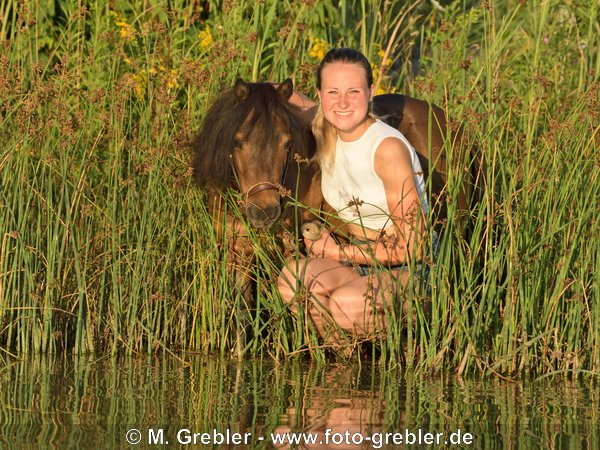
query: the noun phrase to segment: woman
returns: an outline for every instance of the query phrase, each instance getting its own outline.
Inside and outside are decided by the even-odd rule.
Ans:
[[[369,115],[370,100],[373,94],[373,78],[370,64],[363,54],[353,49],[339,48],[327,52],[317,71],[317,86],[319,102],[313,122],[313,131],[317,140],[317,160],[322,170],[322,189],[325,200],[345,223],[350,243],[340,245],[327,230],[314,240],[304,238],[309,257],[290,261],[279,276],[278,287],[284,300],[297,312],[299,301],[305,305],[320,335],[330,344],[339,338],[339,328],[361,338],[372,338],[386,328],[386,316],[393,312],[399,298],[405,314],[407,295],[414,283],[415,274],[424,276],[424,265],[420,263],[425,253],[425,217],[428,207],[424,192],[422,171],[416,152],[400,132]],[[295,99],[306,108],[306,98]]]

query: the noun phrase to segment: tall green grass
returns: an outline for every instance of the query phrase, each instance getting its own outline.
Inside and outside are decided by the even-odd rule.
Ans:
[[[392,325],[381,346],[385,360],[436,371],[479,372],[509,377],[528,372],[540,374],[597,372],[600,361],[599,233],[598,80],[600,69],[597,2],[496,2],[482,5],[458,2],[433,9],[430,3],[403,4],[369,1],[163,2],[89,2],[61,1],[53,11],[45,1],[7,2],[2,7],[0,81],[0,340],[4,352],[146,353],[188,350],[226,354],[236,347],[236,337],[243,326],[249,334],[240,353],[283,356],[303,352],[321,360],[325,355],[308,321],[290,314],[274,289],[279,263],[268,233],[254,232],[256,304],[244,304],[230,278],[228,250],[216,237],[203,192],[192,184],[186,144],[213,98],[239,76],[252,80],[280,80],[289,76],[309,95],[314,89],[313,71],[327,46],[344,45],[359,47],[373,60],[381,90],[402,92],[440,104],[485,161],[482,201],[470,211],[471,233],[463,236],[454,199],[471,156],[448,149],[451,166],[449,215],[433,277],[432,318],[411,326],[406,353],[401,325]],[[410,57],[419,48],[420,60]]]

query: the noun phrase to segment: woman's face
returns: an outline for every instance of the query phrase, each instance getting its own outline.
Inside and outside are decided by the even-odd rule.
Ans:
[[[367,121],[369,100],[372,94],[372,86],[368,86],[367,75],[363,67],[354,63],[335,62],[327,64],[321,70],[321,89],[317,92],[321,101],[321,106],[325,119],[335,127],[341,139],[347,141],[357,140],[364,132],[370,123]]]

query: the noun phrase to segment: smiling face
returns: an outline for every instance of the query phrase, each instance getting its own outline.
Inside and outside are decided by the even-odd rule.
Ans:
[[[343,62],[332,62],[323,67],[321,73],[321,85],[318,92],[324,117],[336,130],[340,138],[345,141],[352,141],[358,139],[373,121],[368,115],[369,100],[372,95],[373,86],[369,86],[365,70],[360,64]]]

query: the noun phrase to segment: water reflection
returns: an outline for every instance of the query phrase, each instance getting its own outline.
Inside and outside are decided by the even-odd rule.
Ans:
[[[473,443],[455,448],[557,448],[600,448],[599,387],[597,381],[545,381],[523,385],[498,381],[458,380],[450,376],[426,379],[397,371],[383,371],[380,366],[331,364],[321,365],[295,360],[275,364],[270,361],[248,361],[241,363],[225,360],[188,357],[185,363],[174,358],[112,359],[77,358],[52,360],[45,357],[10,361],[0,371],[0,447],[9,449],[34,448],[274,448],[336,449],[353,448],[399,448],[408,443],[417,448],[425,448],[442,433],[439,449],[450,439],[465,438],[466,432],[473,436]],[[126,432],[132,429],[139,430],[141,442],[134,447],[127,443]],[[308,441],[293,444],[289,442],[272,443],[271,434],[280,439],[295,438]]]

